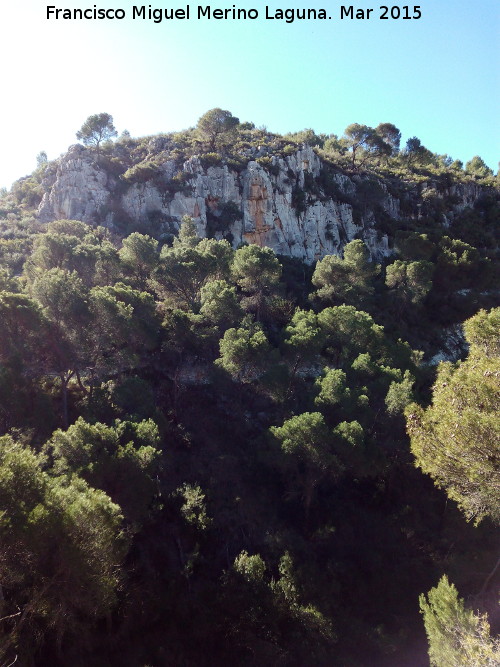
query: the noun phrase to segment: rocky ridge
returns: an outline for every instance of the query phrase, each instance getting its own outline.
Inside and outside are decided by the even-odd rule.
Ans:
[[[250,159],[241,171],[224,164],[209,166],[203,156],[194,156],[181,163],[171,159],[160,163],[151,177],[130,179],[114,175],[101,164],[92,151],[75,144],[60,159],[57,166],[43,182],[45,193],[38,210],[39,219],[43,222],[68,218],[121,230],[126,225],[128,233],[135,230],[161,237],[175,234],[184,215],[192,216],[202,237],[228,238],[235,247],[244,242],[270,247],[277,253],[298,258],[310,263],[328,254],[340,255],[344,245],[354,238],[363,238],[374,260],[379,260],[391,253],[388,236],[380,228],[380,221],[397,226],[395,222],[403,217],[419,217],[426,205],[426,194],[435,193],[430,186],[422,185],[420,191],[402,199],[392,194],[384,181],[363,176],[349,176],[339,171],[329,170],[325,178],[325,164],[310,146],[304,146],[290,155]],[[452,185],[438,194],[449,203],[441,223],[446,226],[455,214],[474,204],[481,194],[480,185],[469,183]],[[158,154],[158,141],[150,141],[151,156]],[[366,196],[367,187],[372,189],[371,198]]]

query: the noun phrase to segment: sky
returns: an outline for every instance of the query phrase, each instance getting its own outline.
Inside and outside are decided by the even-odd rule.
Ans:
[[[369,19],[340,19],[340,1],[324,0],[269,5],[269,15],[274,16],[277,9],[324,8],[331,19],[286,21],[266,18],[266,5],[258,0],[245,0],[234,7],[259,10],[258,20],[197,20],[197,4],[189,3],[191,19],[155,22],[132,18],[131,0],[95,0],[96,8],[123,8],[127,14],[125,20],[46,20],[47,4],[60,8],[94,8],[93,0],[24,0],[3,5],[0,18],[1,120],[0,186],[10,187],[13,181],[34,171],[37,154],[43,150],[54,160],[76,141],[75,134],[89,115],[102,112],[111,113],[118,131],[128,130],[135,137],[192,128],[203,113],[216,106],[230,111],[242,121],[250,121],[280,134],[312,127],[317,133],[340,134],[353,121],[371,126],[390,121],[399,127],[405,140],[416,135],[429,150],[466,162],[479,154],[496,173],[500,156],[500,3],[496,0],[420,0],[421,19],[380,19],[379,3],[360,2],[354,8],[374,8]],[[151,0],[153,8],[187,8],[186,0]],[[215,1],[211,8],[231,8],[233,3]]]

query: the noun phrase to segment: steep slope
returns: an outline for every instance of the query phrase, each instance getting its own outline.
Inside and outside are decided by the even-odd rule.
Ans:
[[[299,258],[310,263],[328,254],[339,255],[344,245],[354,238],[363,238],[373,258],[378,260],[391,253],[386,226],[396,228],[400,218],[418,218],[424,214],[432,197],[447,210],[440,215],[445,226],[455,214],[474,204],[481,195],[482,188],[474,183],[450,183],[436,191],[433,183],[419,184],[416,188],[400,182],[392,194],[390,182],[367,175],[347,175],[323,162],[312,147],[305,145],[287,156],[260,151],[237,168],[213,154],[193,156],[186,160],[164,159],[162,137],[149,141],[147,158],[124,173],[113,174],[108,161],[96,159],[95,153],[79,145],[72,146],[42,183],[45,193],[38,210],[39,219],[43,222],[66,218],[101,224],[112,228],[148,232],[159,238],[177,233],[183,215],[194,217],[200,235],[229,239],[235,247],[244,242],[270,247],[277,253]]]

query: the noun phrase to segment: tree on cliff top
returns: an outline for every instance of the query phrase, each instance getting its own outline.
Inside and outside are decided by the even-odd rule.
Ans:
[[[108,140],[117,136],[117,132],[113,123],[113,117],[107,113],[100,113],[89,116],[80,129],[76,134],[77,139],[81,141],[86,145],[96,146],[98,153],[101,142]]]
[[[239,123],[239,119],[233,116],[229,111],[218,108],[214,108],[206,112],[198,121],[197,128],[208,141],[210,151],[215,151],[218,144],[222,138],[230,133]]]

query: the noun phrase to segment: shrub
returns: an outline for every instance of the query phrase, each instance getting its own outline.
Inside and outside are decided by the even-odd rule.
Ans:
[[[211,153],[206,153],[200,156],[200,163],[204,169],[208,169],[209,167],[222,166],[222,156],[218,153],[213,152]]]
[[[143,183],[153,178],[158,174],[159,168],[157,164],[151,161],[144,161],[132,167],[125,172],[121,178],[130,183]]]

